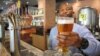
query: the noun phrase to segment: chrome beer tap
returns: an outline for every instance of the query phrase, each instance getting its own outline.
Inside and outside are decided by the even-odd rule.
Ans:
[[[3,43],[5,35],[4,23],[3,17],[1,15],[0,18],[0,42]]]
[[[20,38],[18,38],[18,37],[17,33],[18,35],[17,30],[17,26],[15,14],[11,13],[9,13],[8,16],[9,27],[10,37],[10,48],[11,56],[20,56],[20,50],[19,52],[20,47],[19,42],[20,44],[19,40],[20,42]]]

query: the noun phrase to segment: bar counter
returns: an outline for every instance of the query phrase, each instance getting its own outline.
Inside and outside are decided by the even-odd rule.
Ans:
[[[31,44],[28,44],[25,42],[21,40],[20,43],[21,41],[21,46],[22,46],[32,53],[35,55],[33,56],[43,56],[43,51],[35,47],[30,45]],[[10,54],[2,44],[0,42],[0,56],[12,56]],[[24,50],[19,50],[22,51]],[[32,55],[27,55],[30,56]],[[25,54],[25,53],[24,52],[24,54]]]

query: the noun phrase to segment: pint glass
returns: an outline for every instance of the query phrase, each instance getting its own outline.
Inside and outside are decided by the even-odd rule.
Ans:
[[[73,32],[72,31],[74,22],[74,18],[68,17],[58,17],[57,20],[57,22],[58,34],[63,33]],[[59,50],[60,48],[63,52],[67,52],[68,50],[68,48],[66,48],[66,42],[63,43],[63,45],[60,41],[58,44],[58,47],[60,47]]]

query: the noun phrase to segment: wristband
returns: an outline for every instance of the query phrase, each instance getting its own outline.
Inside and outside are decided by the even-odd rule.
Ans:
[[[82,41],[79,48],[82,49],[86,49],[88,47],[89,43],[87,39],[83,38],[82,37]]]

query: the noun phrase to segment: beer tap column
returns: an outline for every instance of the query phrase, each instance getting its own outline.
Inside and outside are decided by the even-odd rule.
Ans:
[[[0,42],[2,42],[3,43],[5,35],[4,23],[3,18],[4,17],[0,16]]]
[[[15,15],[12,13],[11,12],[8,16],[9,27],[10,37],[10,48],[11,56],[20,56],[19,45],[18,43],[19,39],[17,35],[17,33],[16,20]]]

